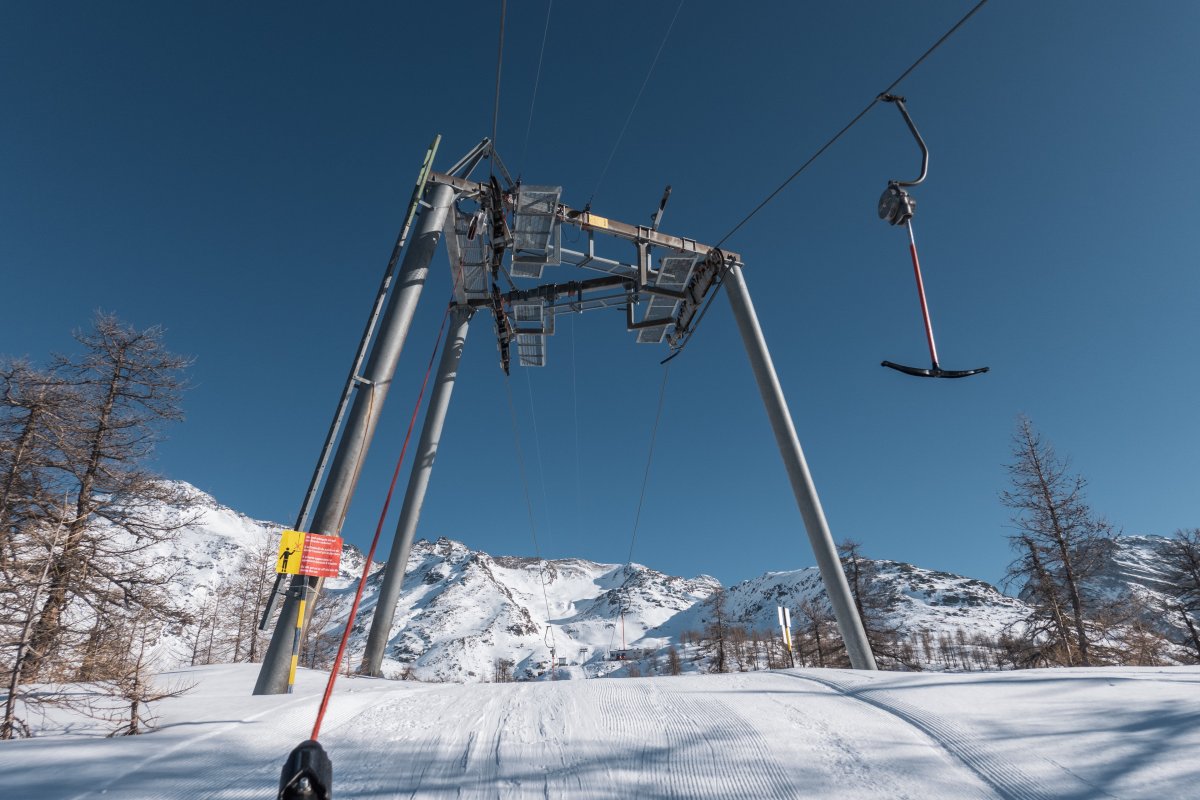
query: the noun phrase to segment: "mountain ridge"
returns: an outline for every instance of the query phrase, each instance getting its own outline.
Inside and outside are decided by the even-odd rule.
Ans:
[[[494,556],[447,537],[419,540],[412,546],[401,596],[390,628],[382,674],[431,681],[482,681],[504,676],[535,678],[545,674],[552,656],[584,677],[623,675],[663,669],[664,654],[673,647],[681,654],[684,671],[705,668],[705,654],[696,639],[711,621],[711,597],[722,588],[730,622],[755,635],[754,665],[760,664],[759,640],[779,636],[776,605],[792,608],[794,631],[804,624],[799,608],[824,601],[819,572],[815,567],[770,572],[724,587],[712,576],[678,577],[638,564],[605,564],[578,557],[544,560],[516,555]],[[946,642],[955,639],[969,649],[968,637],[994,639],[1020,625],[1030,608],[1023,602],[978,579],[891,560],[865,560],[874,574],[876,587],[887,600],[881,619],[907,640],[918,642],[911,665],[929,669],[988,667],[986,659],[946,658]],[[178,595],[193,605],[211,597],[222,578],[230,576],[244,553],[267,546],[284,526],[249,518],[191,486],[199,510],[196,521],[183,530],[175,550],[184,553],[187,566],[178,582]],[[1112,597],[1128,591],[1161,603],[1162,577],[1154,566],[1166,538],[1138,535],[1112,543],[1099,585]],[[313,647],[327,650],[340,633],[365,556],[356,548],[346,544],[340,577],[326,581],[324,614],[314,613]],[[361,657],[382,580],[381,562],[371,569],[350,641],[350,660],[356,664]],[[170,650],[178,661],[183,659],[186,630]],[[611,652],[624,650],[631,659],[609,661]]]

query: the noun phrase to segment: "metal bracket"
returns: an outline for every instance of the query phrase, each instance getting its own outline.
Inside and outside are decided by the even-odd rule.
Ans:
[[[470,174],[482,159],[487,157],[492,145],[490,138],[486,137],[454,165],[447,170],[448,174],[465,179],[469,178]]]
[[[277,573],[275,581],[267,600],[266,606],[258,626],[259,630],[264,631],[268,629],[270,621],[273,616],[278,603],[279,598],[286,595],[286,591],[281,591],[281,585],[287,576],[283,573]]]
[[[643,240],[638,240],[635,244],[637,252],[638,282],[639,288],[648,286],[649,282],[649,263],[650,259],[648,242]]]
[[[651,231],[657,232],[660,227],[663,214],[672,190],[671,186],[667,184],[657,210],[652,215]]]
[[[516,184],[508,170],[496,151],[493,145],[490,149],[490,156],[504,179],[508,188],[511,189],[515,188]]]

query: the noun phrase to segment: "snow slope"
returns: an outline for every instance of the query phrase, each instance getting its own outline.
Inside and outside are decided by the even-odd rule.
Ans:
[[[170,559],[177,599],[201,600],[222,580],[229,577],[238,567],[240,560],[265,543],[274,547],[278,542],[280,533],[286,526],[272,522],[254,519],[219,503],[211,496],[184,481],[171,482],[187,493],[194,505],[185,512],[165,507],[156,512],[160,518],[183,517],[189,520],[171,542],[155,545],[154,550]],[[361,574],[364,556],[355,546],[346,544],[343,549],[340,577],[327,582],[334,587],[343,587]]]
[[[795,670],[721,675],[508,684],[426,684],[355,678],[341,680],[321,738],[334,763],[338,800],[401,798],[914,798],[920,800],[1195,797],[1200,765],[1193,755],[1200,746],[1200,667],[1172,667],[945,674],[859,673],[837,670]],[[245,800],[273,797],[285,754],[308,734],[324,675],[303,670],[295,695],[251,697],[256,668],[240,665],[187,669],[166,678],[196,683],[191,694],[161,703],[161,730],[133,739],[103,739],[76,725],[71,732],[0,744],[0,768],[6,797],[33,800],[121,798],[129,800]]]
[[[604,661],[609,649],[621,647],[619,608],[626,603],[625,639],[639,647],[665,646],[670,638],[660,628],[705,599],[719,583],[706,575],[691,580],[666,575],[640,565],[601,564],[581,559],[539,560],[517,557],[494,557],[444,537],[435,542],[417,541],[412,549],[384,663],[384,675],[395,676],[408,669],[421,680],[479,681],[492,679],[497,658],[512,661],[516,677],[535,677],[545,670],[551,648],[571,666],[585,666],[588,676],[600,674],[614,666]],[[352,661],[360,654],[374,611],[381,574],[374,575],[368,584],[351,649]],[[351,592],[347,590],[341,599],[347,610]]]
[[[1101,555],[1101,567],[1097,576],[1088,583],[1088,588],[1110,602],[1126,604],[1131,596],[1135,598],[1143,621],[1148,627],[1175,644],[1186,644],[1190,649],[1190,638],[1185,624],[1175,609],[1178,603],[1170,599],[1170,587],[1165,568],[1174,540],[1166,537],[1146,535],[1128,535],[1119,537],[1107,543]]]
[[[872,562],[877,568],[878,580],[893,598],[894,606],[889,619],[906,633],[924,632],[937,633],[963,628],[993,636],[1018,622],[1027,612],[1026,604],[1004,595],[991,585],[979,580],[927,569],[901,562],[878,560]],[[772,631],[776,626],[776,605],[797,609],[803,600],[816,599],[824,595],[818,568],[811,567],[806,569],[771,573],[735,585],[729,589],[730,612],[737,622]]]

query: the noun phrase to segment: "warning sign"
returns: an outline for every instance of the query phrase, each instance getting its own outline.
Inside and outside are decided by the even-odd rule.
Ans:
[[[305,537],[304,533],[292,530],[283,531],[277,559],[276,572],[287,574],[299,574],[302,550]]]
[[[339,570],[343,541],[341,537],[286,530],[282,534],[276,566],[277,573],[305,575],[319,577],[337,577]]]
[[[343,542],[341,537],[309,533],[305,535],[305,539],[300,566],[300,574],[321,577],[334,577],[338,576]]]

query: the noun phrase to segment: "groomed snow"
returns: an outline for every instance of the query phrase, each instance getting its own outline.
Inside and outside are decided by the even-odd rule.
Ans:
[[[335,798],[782,798],[795,797],[948,800],[975,798],[1196,798],[1200,774],[1200,667],[1171,667],[949,674],[859,673],[837,670],[797,670],[716,675],[499,684],[419,684],[360,678],[342,679],[321,738],[335,765]],[[188,668],[162,677],[164,681],[195,683],[190,694],[160,703],[160,730],[135,738],[105,739],[77,719],[49,720],[45,736],[0,744],[3,797],[24,800],[60,798],[273,799],[284,756],[308,733],[325,675],[304,671],[292,696],[251,697],[257,665]]]

